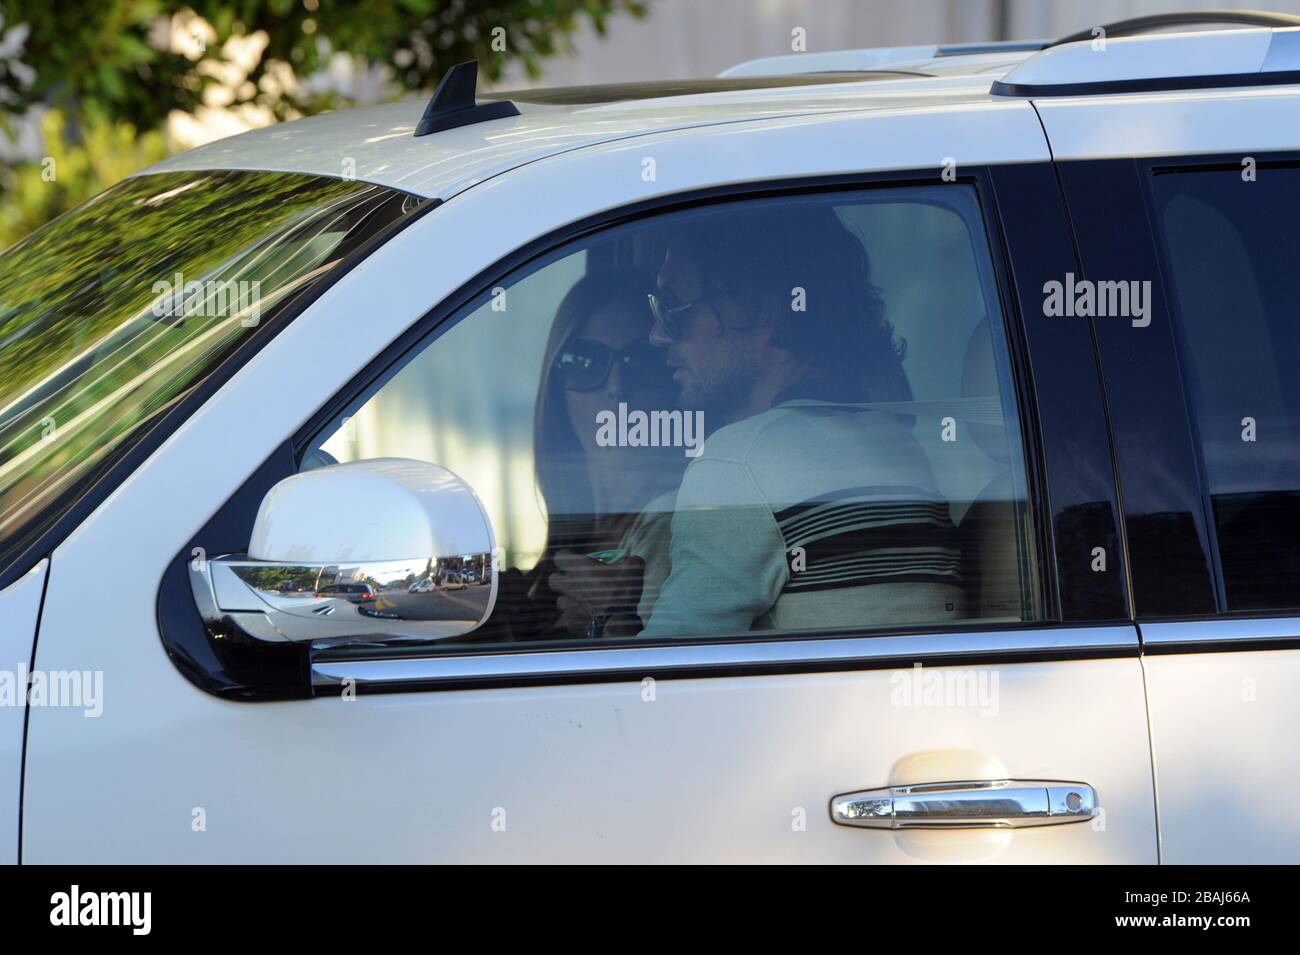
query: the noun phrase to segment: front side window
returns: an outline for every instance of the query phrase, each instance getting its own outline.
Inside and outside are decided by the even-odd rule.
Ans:
[[[1246,182],[1238,169],[1164,173],[1154,176],[1155,221],[1176,306],[1181,343],[1183,379],[1201,455],[1203,483],[1217,541],[1217,559],[1224,601],[1229,612],[1300,608],[1300,376],[1300,314],[1295,293],[1296,262],[1300,262],[1300,233],[1289,214],[1300,202],[1300,170],[1261,166],[1257,176]]]
[[[42,228],[0,256],[0,554],[14,552],[52,522],[147,428],[281,308],[335,268],[348,251],[398,217],[413,199],[402,193],[362,183],[295,174],[215,171],[158,174],[128,179]]]
[[[952,185],[735,201],[625,224],[563,247],[487,289],[339,417],[306,454],[303,467],[381,457],[415,458],[448,467],[474,488],[491,518],[499,547],[498,598],[492,618],[468,639],[479,642],[705,638],[1031,620],[1038,614],[1023,457],[1003,324],[974,188]],[[407,604],[465,601],[463,591],[413,584],[386,597]]]

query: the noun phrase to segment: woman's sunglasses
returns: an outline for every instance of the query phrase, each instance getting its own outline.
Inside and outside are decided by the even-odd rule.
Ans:
[[[560,350],[555,360],[554,368],[564,388],[575,391],[591,391],[605,384],[616,362],[621,363],[625,374],[634,384],[656,384],[665,374],[666,366],[662,351],[646,340],[635,341],[621,349],[614,349],[600,342],[578,338],[570,341]]]

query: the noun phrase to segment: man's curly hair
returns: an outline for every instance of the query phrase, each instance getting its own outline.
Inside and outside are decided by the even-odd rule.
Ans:
[[[895,336],[881,291],[872,281],[869,255],[861,239],[852,231],[825,196],[750,200],[742,206],[717,206],[684,225],[688,245],[704,276],[706,289],[721,290],[751,310],[755,320],[773,323],[773,343],[807,363],[828,393],[844,401],[908,401],[913,397],[901,364],[907,344]]]

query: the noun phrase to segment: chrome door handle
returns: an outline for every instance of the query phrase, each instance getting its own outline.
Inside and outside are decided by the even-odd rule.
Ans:
[[[1000,780],[954,782],[888,787],[833,796],[830,806],[831,818],[837,824],[860,827],[891,829],[926,828],[1010,828],[1047,825],[1084,821],[1092,817],[1096,808],[1096,794],[1091,785],[1054,781]]]

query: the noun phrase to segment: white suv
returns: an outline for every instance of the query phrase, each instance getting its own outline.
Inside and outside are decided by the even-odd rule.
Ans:
[[[438,861],[1268,862],[1300,860],[1293,731],[1300,718],[1300,354],[1294,278],[1300,255],[1300,20],[1239,13],[1245,29],[1151,34],[1196,16],[1120,25],[1065,42],[804,54],[746,63],[710,81],[532,91],[475,99],[473,64],[450,72],[432,101],[337,113],[219,141],[145,170],[42,229],[0,257],[0,661],[0,858],[21,862]]]

